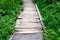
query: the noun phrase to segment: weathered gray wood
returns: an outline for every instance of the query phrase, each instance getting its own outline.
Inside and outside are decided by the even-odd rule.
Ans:
[[[36,9],[36,5],[31,1],[33,0],[23,0],[24,4],[23,2],[24,10],[24,11],[17,17],[21,19],[17,19],[15,29],[14,35],[11,40],[43,40],[43,34],[42,27],[44,27],[40,24],[42,24],[41,15],[39,13],[37,7]]]
[[[44,25],[42,21],[42,17],[37,5],[38,4],[35,4],[38,14],[39,18],[40,16],[40,20],[42,27],[41,25],[42,29],[44,29]]]

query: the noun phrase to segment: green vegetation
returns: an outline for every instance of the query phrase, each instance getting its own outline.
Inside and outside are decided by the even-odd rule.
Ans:
[[[35,3],[37,3],[38,7],[41,12],[41,14],[43,18],[42,17],[43,21],[44,25],[45,25],[44,34],[44,40],[60,40],[60,0],[34,0]]]
[[[9,40],[10,36],[10,35],[14,33],[14,28],[17,17],[19,13],[19,11],[23,10],[22,9],[22,7],[23,1],[21,0],[0,0],[0,40]]]

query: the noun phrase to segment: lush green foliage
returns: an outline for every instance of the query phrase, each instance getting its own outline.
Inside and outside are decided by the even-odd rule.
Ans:
[[[14,28],[15,24],[18,14],[18,12],[22,10],[22,4],[23,4],[22,0],[0,0],[0,40],[9,40],[10,35],[14,33]]]
[[[44,40],[60,40],[60,0],[38,0],[40,1],[36,0],[34,1],[36,2],[38,6],[40,11],[41,11],[41,14],[43,18],[42,18],[45,26],[44,33]],[[47,1],[48,1],[48,2],[47,3]]]
[[[39,9],[41,10],[45,8],[45,7],[49,5],[57,2],[58,1],[60,1],[60,0],[32,0],[36,3],[37,3],[38,6],[39,4]]]

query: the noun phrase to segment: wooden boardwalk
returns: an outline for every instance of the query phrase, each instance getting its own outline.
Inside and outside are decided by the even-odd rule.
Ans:
[[[32,1],[33,0],[23,0],[24,9],[23,13],[22,11],[18,17],[17,22],[16,20],[15,32],[13,37],[12,40],[43,40],[43,34],[41,22],[39,18],[40,18],[38,15],[38,13],[36,7]]]

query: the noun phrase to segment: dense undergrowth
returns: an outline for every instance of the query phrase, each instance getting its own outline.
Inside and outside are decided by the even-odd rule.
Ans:
[[[10,35],[14,33],[14,28],[17,17],[19,13],[19,11],[23,10],[22,7],[23,1],[21,0],[0,0],[0,40],[9,40],[10,36]]]
[[[44,40],[60,40],[60,0],[34,0],[35,4],[36,2],[41,13],[44,25],[45,25],[44,34]]]

